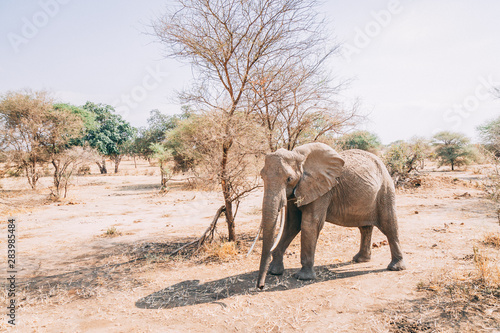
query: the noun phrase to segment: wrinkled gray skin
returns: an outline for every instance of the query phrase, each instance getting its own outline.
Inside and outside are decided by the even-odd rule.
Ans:
[[[262,213],[263,243],[257,286],[262,289],[265,283],[266,272],[269,268],[269,274],[279,275],[284,272],[283,257],[286,249],[297,234],[301,231],[301,270],[296,273],[295,277],[302,280],[315,279],[314,258],[317,240],[325,221],[342,226],[359,228],[361,235],[360,251],[352,258],[356,262],[365,262],[371,259],[371,238],[373,226],[379,228],[387,237],[390,247],[392,260],[388,266],[388,270],[404,270],[405,265],[398,237],[398,229],[395,205],[395,191],[393,182],[385,166],[377,156],[361,150],[347,150],[339,154],[330,147],[321,143],[311,143],[296,148],[292,151],[281,149],[266,156],[265,165],[261,172],[264,183],[264,193]],[[271,249],[274,242],[279,212],[286,205],[285,225],[281,239],[272,253],[273,260],[269,265]]]

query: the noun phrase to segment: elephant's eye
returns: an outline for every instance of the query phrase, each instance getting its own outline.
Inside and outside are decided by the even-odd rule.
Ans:
[[[290,183],[292,181],[292,177],[290,175],[287,179],[287,183]]]

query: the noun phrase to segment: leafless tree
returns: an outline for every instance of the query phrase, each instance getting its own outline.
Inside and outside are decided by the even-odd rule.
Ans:
[[[354,103],[351,107],[346,107],[334,98],[341,88],[341,84],[333,85],[330,77],[322,67],[323,61],[335,52],[334,48],[321,59],[316,59],[315,52],[321,52],[321,50],[314,51],[311,46],[311,54],[307,55],[312,59],[307,63],[303,58],[299,63],[294,63],[289,67],[278,70],[263,68],[257,79],[253,80],[251,91],[254,111],[259,117],[266,130],[269,148],[272,152],[281,147],[292,150],[297,144],[316,141],[326,134],[339,131],[355,124],[359,121],[360,117],[358,113],[358,103]]]
[[[234,136],[230,134],[237,120],[237,115],[253,113],[258,102],[254,99],[259,95],[251,93],[255,86],[255,80],[265,77],[270,80],[277,78],[299,80],[301,75],[288,69],[295,68],[311,51],[324,47],[326,39],[323,21],[317,11],[317,0],[178,0],[176,6],[171,6],[164,15],[153,23],[154,33],[165,46],[167,55],[190,63],[196,80],[191,89],[183,92],[180,96],[182,101],[193,103],[201,110],[207,112],[218,112],[221,124],[220,165],[217,173],[224,199],[226,220],[228,225],[229,239],[235,241],[234,209],[229,166],[234,150]],[[268,72],[272,72],[272,76],[266,76]]]
[[[58,200],[61,196],[66,198],[69,186],[71,185],[71,179],[81,166],[86,164],[95,162],[100,156],[98,152],[89,147],[74,146],[63,150],[51,157],[51,162],[54,168],[54,186],[51,190],[51,198]]]

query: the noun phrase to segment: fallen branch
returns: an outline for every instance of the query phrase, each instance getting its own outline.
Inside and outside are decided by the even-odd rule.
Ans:
[[[211,223],[207,229],[205,231],[201,237],[180,247],[168,254],[168,256],[172,256],[178,253],[184,249],[188,247],[197,243],[196,250],[197,250],[204,244],[206,240],[210,237],[211,240],[213,240],[217,222],[223,212],[225,212],[225,207],[223,204],[217,211]]]

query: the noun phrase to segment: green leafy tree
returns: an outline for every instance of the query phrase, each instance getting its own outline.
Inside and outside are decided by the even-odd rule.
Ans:
[[[159,165],[160,169],[161,181],[161,190],[164,191],[167,189],[167,183],[173,175],[172,170],[168,166],[168,162],[172,161],[172,155],[168,148],[164,145],[160,143],[152,143],[150,148],[153,152],[152,157],[158,160]]]
[[[470,139],[460,133],[446,131],[442,131],[433,136],[433,144],[436,148],[436,154],[439,161],[439,166],[450,164],[452,172],[456,166],[467,165],[471,163],[474,158],[474,153],[473,148],[470,144]]]
[[[356,132],[349,133],[344,135],[339,139],[337,143],[343,150],[352,149],[359,149],[373,152],[377,151],[381,144],[380,140],[376,134],[366,131],[354,131]]]
[[[99,124],[96,121],[96,114],[82,107],[73,105],[68,103],[58,103],[54,105],[54,110],[59,111],[64,111],[67,113],[75,115],[81,120],[82,124],[81,134],[79,137],[75,137],[70,140],[69,144],[73,146],[82,146],[86,144],[84,140],[85,136],[89,130],[95,130]]]
[[[112,106],[103,104],[96,104],[88,101],[82,108],[95,114],[95,121],[97,124],[94,128],[88,129],[83,140],[104,156],[101,161],[96,162],[102,174],[107,173],[105,158],[108,157],[113,160],[115,167],[115,173],[117,173],[120,162],[125,152],[125,147],[128,141],[132,138],[134,131],[133,127],[119,115],[114,113],[114,109]]]
[[[165,144],[173,156],[176,171],[184,171],[193,170],[200,162],[203,158],[203,154],[208,153],[203,149],[200,148],[199,141],[200,141],[199,136],[203,138],[201,128],[207,119],[201,115],[192,115],[187,118],[180,121],[179,122],[177,127],[168,133]]]
[[[479,134],[486,148],[494,153],[498,157],[500,157],[500,117],[489,121],[482,125],[478,127]]]
[[[163,114],[158,110],[157,109],[150,111],[150,116],[147,121],[148,125],[147,131],[151,141],[155,143],[164,142],[167,132],[173,129],[177,126],[178,122],[181,118],[180,116],[176,115],[171,116]]]
[[[163,114],[159,111],[155,109],[150,112],[150,116],[147,121],[148,126],[139,128],[135,137],[134,138],[130,148],[133,153],[142,157],[148,159],[155,153],[151,148],[152,144],[163,143],[165,140],[167,133],[175,128],[181,119],[184,119],[184,114],[171,116]]]
[[[478,127],[479,134],[487,151],[485,155],[487,156],[487,161],[493,165],[492,171],[488,172],[486,179],[483,182],[484,188],[489,198],[490,198],[500,204],[500,117],[497,118],[493,119]],[[500,217],[500,206],[497,205],[497,212]],[[499,98],[500,96],[500,90],[497,87],[496,91]]]

